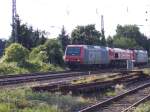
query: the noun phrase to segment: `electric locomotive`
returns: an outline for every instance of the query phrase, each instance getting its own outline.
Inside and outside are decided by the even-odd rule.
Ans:
[[[133,60],[135,64],[144,64],[148,62],[148,55],[147,51],[141,50],[130,50],[126,49],[126,50],[119,48],[114,48],[98,46],[86,45],[68,45],[65,52],[64,59],[65,63],[71,68],[81,67],[86,66],[103,67],[112,66],[121,67],[126,66],[126,61],[129,60]]]

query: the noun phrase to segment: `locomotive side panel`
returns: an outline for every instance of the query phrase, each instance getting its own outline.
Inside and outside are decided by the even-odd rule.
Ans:
[[[141,63],[147,63],[148,61],[148,56],[147,51],[140,50],[136,50],[135,53],[135,62],[140,64]]]
[[[101,50],[101,64],[109,64],[110,62],[109,49],[105,47],[104,46]]]
[[[85,51],[85,55],[84,59],[85,57],[85,61],[86,63],[84,64],[109,64],[109,62],[110,62],[108,49],[105,47],[95,47],[91,48],[87,48]]]
[[[93,46],[87,46],[84,51],[85,51],[84,54],[84,60],[85,64],[89,64],[87,65],[94,64],[99,64],[100,62],[100,49],[98,48],[93,47],[95,46],[91,47]]]

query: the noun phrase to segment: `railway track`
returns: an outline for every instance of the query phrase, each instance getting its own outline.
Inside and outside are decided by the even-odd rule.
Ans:
[[[12,75],[0,76],[0,86],[10,85],[22,83],[34,82],[39,81],[54,79],[64,78],[77,76],[88,75],[96,73],[108,73],[106,72],[110,73],[108,72],[113,73],[120,72],[125,74],[131,72],[136,72],[134,71],[129,71],[120,69],[118,70],[114,69],[110,69],[108,70],[92,71],[70,71],[56,72],[52,72],[40,73],[24,74],[16,75]]]
[[[55,91],[59,91],[67,93],[71,91],[73,93],[79,93],[91,91],[100,90],[108,88],[112,88],[110,87],[117,85],[115,84],[124,83],[130,83],[134,81],[141,80],[142,80],[147,77],[142,75],[142,72],[137,72],[136,74],[136,72],[133,74],[123,74],[119,73],[114,75],[110,75],[108,76],[108,80],[106,79],[105,81],[102,77],[102,81],[101,79],[96,79],[96,82],[95,80],[91,82],[86,83],[82,83],[76,84],[70,82],[75,79],[78,80],[80,80],[81,76],[80,78],[76,77],[75,76],[72,80],[71,78],[69,79],[65,79],[64,81],[62,80],[61,82],[59,81],[52,84],[45,85],[40,86],[36,86],[32,88],[33,90],[38,91],[49,91],[53,92]],[[84,75],[83,78],[85,78]],[[98,74],[97,76],[99,76]]]
[[[137,87],[133,86],[136,88],[130,88],[128,91],[116,96],[105,100],[90,106],[79,111],[77,112],[131,112],[136,108],[134,107],[145,101],[149,99],[150,99],[150,85],[149,80],[148,82]]]
[[[55,79],[59,79],[64,78],[76,76],[86,75],[88,73],[86,72],[76,72],[67,71],[63,72],[59,72],[53,73],[54,72],[39,74],[41,73],[35,74],[31,74],[12,76],[1,77],[0,80],[0,86],[11,85],[21,83],[26,83],[40,81]]]

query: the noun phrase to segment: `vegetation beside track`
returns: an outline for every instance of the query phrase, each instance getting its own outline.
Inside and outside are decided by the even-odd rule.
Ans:
[[[55,112],[70,112],[75,111],[75,110],[84,106],[89,105],[89,103],[88,99],[85,99],[81,97],[73,97],[70,95],[61,95],[60,93],[54,94],[46,92],[40,93],[36,93],[29,89],[15,89],[13,90],[0,90],[1,94],[0,95],[0,112],[12,112],[10,111],[19,112]]]
[[[91,83],[94,82],[92,83],[96,82],[100,82],[103,81],[101,82],[108,81],[115,80],[115,79],[123,77],[121,76],[125,76],[126,75],[121,75],[121,73],[114,73],[108,74],[109,73],[105,74],[97,75],[99,74],[95,75],[94,74],[84,77],[83,77],[77,80],[73,80],[72,83],[73,84],[82,84]],[[134,75],[138,75],[136,76],[140,75],[138,76],[142,75],[146,75],[149,74],[148,71],[149,70],[144,70],[145,73],[141,74],[135,72],[131,73],[129,73],[127,74]]]
[[[150,68],[145,68],[143,71],[144,74],[146,75],[150,75]]]
[[[15,74],[26,73],[39,72],[56,71],[61,71],[64,69],[57,65],[51,64],[47,62],[46,61],[48,57],[44,51],[42,53],[41,49],[40,51],[41,47],[33,49],[31,53],[29,53],[29,50],[28,50],[24,47],[19,44],[15,43],[13,44],[12,44],[7,48],[5,49],[5,53],[1,59],[0,60],[0,75],[9,74]]]
[[[150,112],[150,102],[146,102],[146,103],[140,105],[133,111],[136,112]]]
[[[72,83],[73,84],[81,84],[95,82],[104,81],[113,80],[113,79],[118,77],[118,75],[116,74],[111,73],[113,74],[109,75],[105,75],[107,74],[101,75],[95,75],[87,76],[83,78],[81,78],[77,80],[73,80]]]
[[[27,64],[21,67],[16,64],[18,63],[0,63],[0,75],[15,74],[31,73],[36,72],[41,72],[56,71],[63,71],[63,68],[59,67],[60,66],[55,66],[51,64],[41,63],[37,63],[27,62],[29,63],[25,63]]]

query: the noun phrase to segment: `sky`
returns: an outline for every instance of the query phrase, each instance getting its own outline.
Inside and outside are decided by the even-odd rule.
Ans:
[[[59,34],[63,24],[68,34],[71,34],[71,31],[78,25],[82,25],[95,24],[97,30],[101,31],[101,15],[105,16],[104,17],[104,24],[105,34],[106,36],[111,35],[112,37],[115,33],[117,24],[123,25],[130,24],[134,24],[139,25],[140,29],[141,32],[148,36],[150,36],[150,5],[149,0],[16,0],[17,4],[17,12],[19,16],[23,23],[27,23],[30,27],[30,24],[35,29],[45,30],[45,31],[49,32],[49,38],[52,38],[57,37],[58,33]],[[0,0],[0,38],[4,38],[7,39],[9,38],[11,33],[12,13],[12,0]],[[144,12],[148,11],[148,13]],[[148,21],[145,20],[148,19]]]

